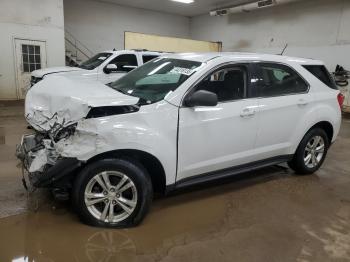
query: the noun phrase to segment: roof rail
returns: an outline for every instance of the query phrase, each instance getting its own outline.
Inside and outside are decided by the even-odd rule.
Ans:
[[[136,52],[150,52],[165,53],[174,53],[176,52],[168,51],[160,51],[156,50],[140,49],[128,49]],[[118,49],[114,48],[113,47],[113,51],[118,51]]]
[[[155,50],[141,49],[130,49],[137,52],[147,52],[145,51],[151,52],[166,53],[173,53],[175,52],[161,51]]]
[[[150,50],[144,49],[130,49],[137,52],[148,51]]]

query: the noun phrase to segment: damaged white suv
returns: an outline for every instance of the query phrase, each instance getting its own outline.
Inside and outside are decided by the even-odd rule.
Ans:
[[[136,225],[142,220],[150,206],[154,192],[164,192],[199,183],[229,176],[261,167],[286,162],[299,174],[309,174],[315,172],[322,165],[330,145],[336,139],[340,126],[342,97],[322,62],[312,60],[279,56],[241,53],[215,53],[211,54],[175,54],[156,59],[134,70],[122,78],[108,85],[96,82],[80,81],[60,76],[53,76],[37,83],[27,94],[25,105],[25,117],[36,133],[24,136],[17,150],[17,156],[23,162],[25,183],[34,187],[52,188],[56,195],[70,195],[81,219],[90,225],[120,227]]]

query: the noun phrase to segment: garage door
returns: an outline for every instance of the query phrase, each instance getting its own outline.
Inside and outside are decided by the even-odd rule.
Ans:
[[[180,38],[168,37],[146,34],[131,32],[125,32],[125,49],[145,49],[154,51],[177,52],[220,52],[222,48],[222,42],[214,42],[200,41]]]

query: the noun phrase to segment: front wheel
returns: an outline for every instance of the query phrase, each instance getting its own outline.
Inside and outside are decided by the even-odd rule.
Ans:
[[[153,191],[151,181],[147,172],[141,165],[129,160],[117,159],[104,159],[93,163],[87,166],[81,173],[77,175],[73,190],[73,202],[80,218],[84,222],[90,225],[108,227],[127,227],[134,226],[141,222],[148,210],[152,200]]]
[[[292,169],[296,171],[297,174],[311,174],[318,170],[321,166],[326,156],[329,146],[329,141],[327,135],[323,129],[319,128],[314,128],[307,133],[304,137],[300,143],[292,160],[288,164]]]

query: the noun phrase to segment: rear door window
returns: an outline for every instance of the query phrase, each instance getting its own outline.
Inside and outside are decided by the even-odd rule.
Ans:
[[[295,71],[291,68],[287,66],[282,64],[266,63],[257,64],[257,71],[259,75],[258,79],[259,95],[262,97],[267,97],[280,96],[284,95],[302,93],[307,92],[309,86],[307,82]]]
[[[324,65],[304,65],[303,67],[306,69],[321,81],[329,87],[333,89],[338,89],[336,84],[332,77]]]
[[[157,55],[142,55],[143,63],[145,63],[159,56]]]

